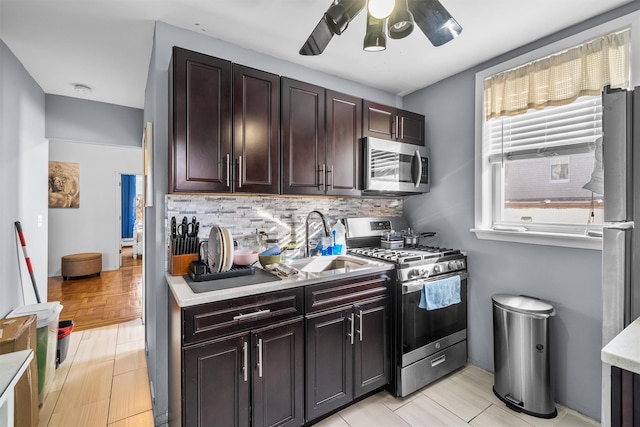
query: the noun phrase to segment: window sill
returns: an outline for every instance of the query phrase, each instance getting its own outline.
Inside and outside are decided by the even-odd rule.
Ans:
[[[479,229],[475,228],[470,230],[475,233],[478,239],[501,241],[563,247],[597,250],[602,250],[602,237],[595,237],[583,235],[560,233],[525,231],[519,231],[484,229]]]

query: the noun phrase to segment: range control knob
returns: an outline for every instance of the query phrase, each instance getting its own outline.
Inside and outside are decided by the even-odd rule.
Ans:
[[[450,271],[451,270],[456,270],[462,268],[461,261],[453,260],[455,261],[450,261],[448,265]]]
[[[434,273],[439,273],[443,272],[442,267],[438,264],[436,264],[433,269]]]

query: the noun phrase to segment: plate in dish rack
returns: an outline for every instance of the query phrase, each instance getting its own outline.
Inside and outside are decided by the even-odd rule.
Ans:
[[[223,246],[224,256],[223,271],[228,271],[232,268],[234,256],[234,247],[232,234],[230,232],[227,228],[220,227],[222,233],[223,239]]]
[[[220,272],[224,266],[224,245],[222,232],[218,226],[214,225],[211,229],[208,242],[208,264],[211,272],[216,273]]]

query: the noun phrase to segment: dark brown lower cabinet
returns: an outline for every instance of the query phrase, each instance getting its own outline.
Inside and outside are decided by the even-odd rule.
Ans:
[[[354,399],[389,383],[390,379],[390,349],[389,296],[352,304],[354,305],[307,315],[306,321],[307,341],[306,353],[307,367],[306,377],[307,403],[307,420],[312,420],[347,404]]]
[[[640,375],[634,373],[617,367],[611,367],[611,425],[614,427],[631,427],[640,425]]]
[[[184,348],[185,382],[184,418],[186,426],[236,427],[245,426],[261,427],[280,426],[300,426],[304,424],[304,396],[303,319],[299,318],[263,328]]]

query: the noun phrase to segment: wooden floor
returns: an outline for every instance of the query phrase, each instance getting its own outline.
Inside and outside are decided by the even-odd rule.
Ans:
[[[39,427],[152,427],[154,424],[144,345],[144,325],[138,320],[81,331],[74,330],[69,336],[67,357],[56,370],[55,378],[40,410]]]
[[[132,259],[132,247],[123,247],[122,266],[119,270],[111,271],[104,271],[98,276],[65,280],[60,277],[48,277],[48,301],[60,301],[63,307],[59,320],[74,320],[74,330],[83,330],[130,321],[142,318],[142,257],[138,255],[137,259]]]

